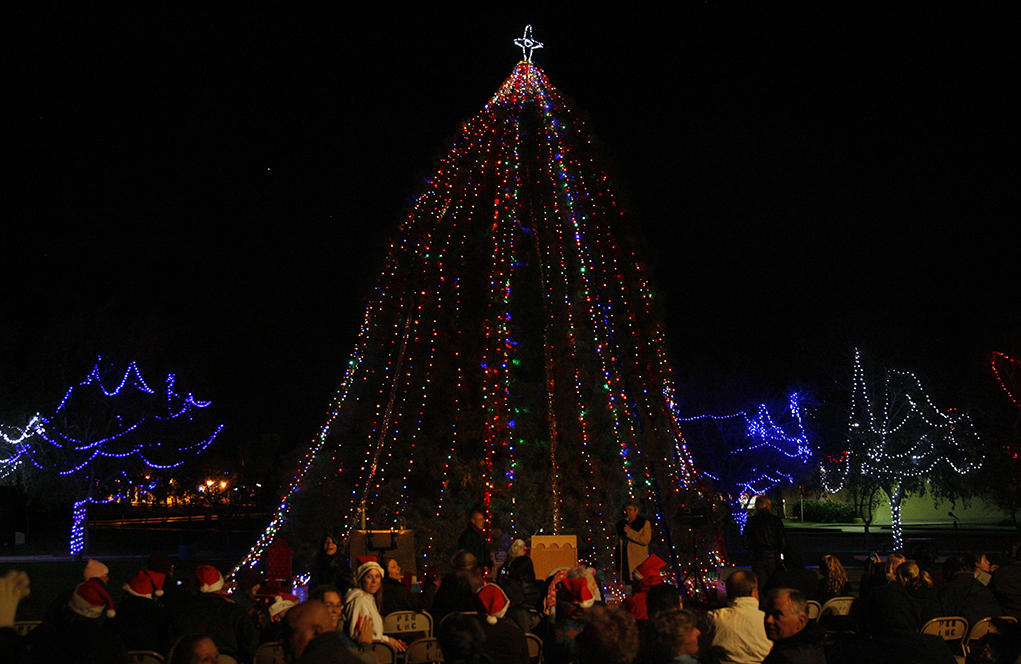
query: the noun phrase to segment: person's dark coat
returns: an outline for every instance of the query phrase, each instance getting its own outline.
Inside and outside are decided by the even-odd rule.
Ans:
[[[385,616],[395,611],[423,611],[423,606],[421,593],[412,593],[402,582],[385,575],[382,581],[382,602],[380,608],[380,616]]]
[[[992,591],[975,578],[970,569],[956,573],[948,580],[947,584],[939,594],[943,615],[964,617],[971,626],[985,617],[997,616],[1001,615],[1001,609]]]
[[[339,552],[330,556],[321,550],[317,555],[310,572],[309,589],[322,585],[333,585],[338,589],[340,596],[344,597],[353,584],[350,564]]]
[[[461,572],[450,572],[443,577],[439,587],[436,592],[429,612],[433,619],[434,627],[439,625],[446,616],[452,613],[460,612],[475,611],[475,593],[472,584],[472,578],[469,574]]]
[[[184,634],[199,633],[208,635],[214,642],[221,653],[225,653],[242,662],[253,660],[258,643],[258,635],[254,624],[246,612],[238,605],[221,594],[214,593],[200,593],[192,597],[172,619],[175,634],[179,636]]]
[[[473,524],[469,523],[467,527],[460,535],[458,541],[458,548],[472,554],[476,559],[479,568],[492,568],[493,562],[488,543],[483,533],[476,528]]]
[[[810,624],[793,636],[774,642],[772,650],[762,664],[826,664],[823,642],[825,635],[825,631],[817,625]]]
[[[992,573],[992,577],[988,587],[994,593],[994,597],[998,602],[1004,615],[1009,615],[1021,620],[1021,561],[1013,560],[1008,560]]]
[[[31,631],[25,639],[29,644],[29,662],[36,664],[54,664],[58,662],[69,664],[128,664],[127,649],[118,635],[99,619],[85,618],[65,608],[55,619],[55,623],[44,622]]]
[[[516,624],[524,631],[529,631],[534,611],[541,615],[543,611],[543,603],[545,596],[545,587],[543,582],[535,579],[533,561],[527,556],[519,556],[510,563],[505,574],[501,578],[498,583],[507,595],[510,602],[510,607],[506,616]]]
[[[159,653],[165,657],[168,653],[172,642],[172,631],[169,617],[164,607],[152,599],[141,597],[125,592],[117,609],[115,617],[109,620],[109,627],[117,632],[129,651],[147,650]]]
[[[747,521],[742,536],[743,543],[747,551],[751,554],[752,562],[752,570],[756,573],[760,586],[768,585],[772,575],[780,569],[780,555],[786,545],[786,535],[782,520],[770,511],[765,509],[759,510]]]
[[[328,631],[318,635],[307,644],[300,658],[294,660],[294,664],[364,664],[363,660],[357,657],[344,643],[336,631]]]
[[[906,587],[905,590],[918,604],[920,609],[922,625],[934,618],[941,617],[942,611],[935,589],[927,585],[916,587]]]

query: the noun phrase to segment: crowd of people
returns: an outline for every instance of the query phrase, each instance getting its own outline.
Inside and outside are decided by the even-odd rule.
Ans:
[[[306,602],[278,588],[268,588],[248,572],[238,574],[230,593],[219,569],[201,564],[186,584],[177,579],[168,556],[156,554],[125,583],[115,607],[107,565],[91,559],[84,567],[82,583],[53,601],[42,623],[23,637],[10,629],[18,602],[29,593],[29,580],[23,572],[9,572],[0,579],[0,650],[10,662],[127,662],[128,651],[154,651],[173,664],[217,664],[222,653],[243,664],[253,663],[259,644],[279,642],[291,663],[328,662],[376,664],[375,642],[385,643],[400,654],[419,634],[386,634],[383,618],[394,611],[428,611],[445,661],[468,664],[525,664],[530,661],[527,633],[541,640],[544,661],[553,664],[683,664],[710,663],[777,664],[955,662],[944,639],[919,632],[925,621],[938,616],[963,616],[972,624],[986,617],[1021,616],[1021,550],[1014,544],[998,566],[981,553],[947,559],[937,574],[936,561],[921,554],[910,560],[896,552],[884,561],[874,557],[856,592],[837,556],[822,555],[817,572],[808,568],[764,499],[745,530],[753,567],[734,571],[725,580],[726,598],[692,600],[664,576],[668,563],[648,550],[652,525],[630,504],[619,527],[621,569],[630,571],[630,592],[622,602],[607,602],[597,570],[586,565],[554,570],[545,580],[537,578],[525,541],[513,540],[500,566],[491,553],[482,513],[472,513],[447,572],[440,578],[427,577],[414,593],[396,558],[356,557],[352,564],[333,536],[324,536],[312,569]],[[1015,623],[998,623],[996,631],[973,648],[968,662],[1016,662],[1021,654],[1021,636]],[[808,602],[858,594],[858,610],[833,632],[809,617]]]

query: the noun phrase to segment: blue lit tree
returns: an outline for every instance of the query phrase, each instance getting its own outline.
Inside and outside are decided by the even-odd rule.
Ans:
[[[87,547],[87,514],[90,505],[114,501],[155,488],[168,471],[184,464],[186,455],[206,450],[224,426],[211,426],[198,416],[211,402],[197,400],[191,393],[182,395],[175,391],[175,374],[167,375],[164,389],[156,391],[145,382],[136,363],[131,362],[119,379],[109,380],[112,369],[103,369],[101,357],[83,381],[68,388],[51,415],[37,414],[18,435],[5,434],[0,442],[6,449],[0,456],[0,474],[19,468],[31,475],[42,475],[58,480],[57,487],[72,500],[71,555],[83,554]]]
[[[772,416],[766,403],[760,403],[754,413],[740,411],[725,415],[704,414],[680,419],[685,423],[686,441],[696,463],[704,475],[713,480],[717,489],[725,498],[735,520],[743,531],[748,508],[755,495],[765,493],[781,485],[793,485],[807,471],[814,455],[804,421],[805,394],[792,391],[784,408],[776,408],[777,417]]]
[[[890,505],[895,550],[903,546],[901,507],[905,496],[931,493],[935,498],[950,500],[967,497],[971,490],[964,477],[982,465],[977,455],[978,436],[968,414],[954,409],[944,411],[937,408],[923,391],[920,381],[913,373],[889,369],[866,370],[860,354],[856,350],[850,408],[844,450],[823,464],[823,485],[829,492],[837,492],[864,478],[873,482],[885,493]]]

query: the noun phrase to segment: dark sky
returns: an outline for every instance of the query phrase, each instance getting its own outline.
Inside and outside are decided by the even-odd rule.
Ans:
[[[379,3],[379,9],[340,11],[338,2],[307,9],[238,5],[178,13],[141,6],[103,13],[51,1],[19,17],[5,32],[16,35],[4,64],[7,192],[3,202],[4,306],[2,404],[22,404],[57,368],[62,347],[74,345],[80,357],[127,355],[126,337],[167,366],[177,365],[199,395],[214,399],[232,440],[274,431],[292,445],[311,440],[339,380],[391,232],[459,122],[477,113],[521,57],[512,42],[529,22],[545,47],[534,56],[554,85],[590,117],[591,125],[614,157],[665,300],[674,365],[742,366],[784,382],[859,344],[939,385],[979,380],[989,351],[1016,348],[1021,334],[1018,219],[1017,16],[948,5],[927,6],[924,15],[875,10],[793,9],[713,3],[661,12],[576,7],[530,10],[528,4],[455,10]]]

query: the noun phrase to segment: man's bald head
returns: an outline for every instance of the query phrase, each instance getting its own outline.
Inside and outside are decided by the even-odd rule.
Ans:
[[[331,630],[332,620],[328,609],[325,604],[317,600],[311,600],[289,609],[285,616],[285,638],[289,645],[293,658],[298,659],[304,651],[310,641],[320,634]]]

